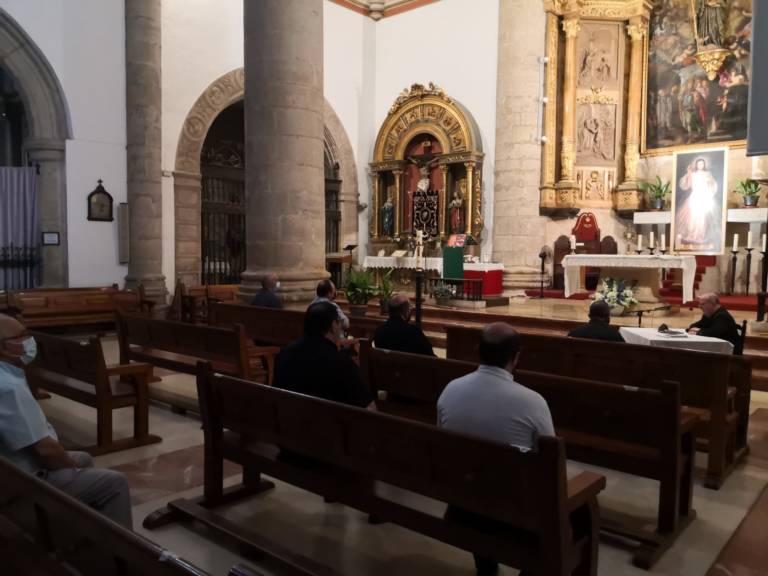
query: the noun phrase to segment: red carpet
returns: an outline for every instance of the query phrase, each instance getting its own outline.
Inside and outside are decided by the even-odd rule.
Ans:
[[[565,299],[564,290],[550,289],[545,288],[542,295],[546,298]],[[569,297],[570,300],[584,300],[592,298],[592,293],[576,293]],[[538,298],[540,295],[540,289],[527,289],[525,292],[526,296],[533,298]]]

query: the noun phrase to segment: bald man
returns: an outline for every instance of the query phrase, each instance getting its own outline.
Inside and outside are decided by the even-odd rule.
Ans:
[[[48,421],[29,390],[23,370],[4,362],[0,362],[0,455],[23,470],[45,480],[50,484],[97,510],[127,528],[132,530],[132,514],[128,484],[125,476],[120,472],[94,468],[91,456],[84,452],[67,452],[59,442],[55,431]],[[25,335],[25,327],[14,319],[0,314],[0,347],[14,348],[21,352],[20,357],[22,363],[26,364],[34,360],[36,349],[34,339]]]
[[[688,332],[694,334],[722,339],[732,343],[735,347],[739,344],[740,338],[737,329],[737,325],[731,314],[724,308],[720,304],[719,296],[714,293],[707,293],[699,295],[698,299],[699,308],[702,310],[702,318],[689,326]]]
[[[479,347],[481,365],[476,371],[449,383],[438,400],[438,426],[516,446],[526,450],[535,449],[539,436],[555,436],[554,428],[549,408],[543,397],[536,392],[516,383],[512,375],[520,352],[520,338],[518,333],[506,323],[492,323],[483,330]],[[505,529],[499,522],[450,505],[445,517],[483,531],[494,532]],[[495,560],[475,555],[477,576],[493,576],[498,574],[498,564]]]
[[[388,302],[389,316],[387,321],[377,329],[374,335],[374,344],[377,348],[424,355],[434,356],[434,352],[431,344],[423,332],[419,327],[409,323],[411,314],[410,302],[407,296],[401,295],[396,295]]]
[[[264,276],[261,281],[262,288],[255,294],[250,305],[261,307],[280,309],[283,307],[282,301],[276,294],[277,289],[281,286],[276,274],[271,273]]]

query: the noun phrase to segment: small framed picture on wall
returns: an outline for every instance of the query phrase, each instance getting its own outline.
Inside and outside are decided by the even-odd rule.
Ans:
[[[60,246],[60,237],[59,232],[42,232],[42,246]]]
[[[113,197],[104,189],[102,180],[99,178],[97,187],[88,195],[87,202],[88,209],[87,218],[90,221],[105,221],[110,222],[114,220],[113,213]]]

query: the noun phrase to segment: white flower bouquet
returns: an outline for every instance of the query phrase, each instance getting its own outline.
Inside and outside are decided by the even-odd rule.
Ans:
[[[609,278],[603,278],[600,290],[596,291],[594,297],[595,301],[603,300],[612,307],[617,306],[622,306],[626,308],[638,304],[638,300],[635,298],[633,289],[635,285],[634,283],[630,285],[623,279]]]

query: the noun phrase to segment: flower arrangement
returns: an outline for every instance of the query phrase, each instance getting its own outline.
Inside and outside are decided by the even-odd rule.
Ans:
[[[603,278],[601,289],[595,292],[594,298],[596,301],[603,300],[612,307],[617,306],[628,307],[639,303],[635,297],[633,289],[636,284],[628,285],[626,281],[622,279],[610,278]]]
[[[436,299],[451,299],[456,297],[456,286],[450,285],[442,282],[438,282],[434,287],[432,292],[432,296]]]

